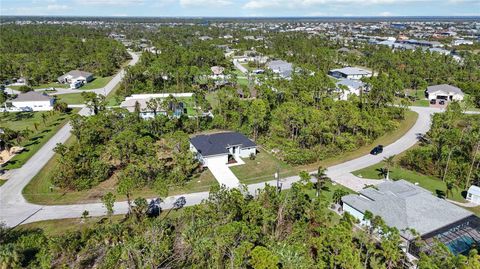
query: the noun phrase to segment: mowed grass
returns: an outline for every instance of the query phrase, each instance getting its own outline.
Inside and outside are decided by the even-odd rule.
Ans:
[[[67,233],[81,230],[87,228],[93,227],[96,223],[104,221],[108,221],[108,217],[104,216],[100,217],[89,217],[85,219],[77,218],[60,219],[54,220],[50,220],[35,222],[21,225],[15,228],[17,230],[28,230],[39,229],[43,230],[46,235],[51,236],[58,236],[63,235]],[[123,219],[125,215],[114,215],[109,218],[113,222],[117,222]]]
[[[424,188],[430,191],[435,195],[440,197],[445,196],[446,188],[446,184],[439,179],[433,176],[424,175],[420,173],[406,169],[397,165],[391,169],[390,174],[390,179],[395,180],[403,179],[412,183],[418,183],[419,186]],[[354,175],[365,178],[374,179],[379,179],[383,178],[379,171],[380,169],[385,167],[384,163],[382,162],[372,166],[359,170],[353,172]],[[460,202],[466,202],[462,195],[463,190],[459,189],[453,189],[453,197],[447,197],[450,199]]]
[[[57,100],[69,104],[83,104],[84,102],[84,100],[80,93],[72,93],[70,94],[65,94],[57,95]]]
[[[284,177],[298,174],[296,170],[292,170],[292,167],[285,163],[279,160],[272,155],[260,147],[254,160],[247,158],[243,159],[245,163],[244,165],[229,167],[232,171],[243,184],[249,184],[272,180],[274,179],[274,175],[278,168],[280,176]]]
[[[87,90],[96,89],[104,87],[110,82],[113,77],[114,76],[110,76],[106,77],[94,77],[94,80],[88,83],[87,83],[80,88],[78,89],[83,90]]]
[[[55,187],[51,180],[58,164],[59,155],[55,155],[29,183],[23,190],[24,197],[27,201],[38,204],[50,205],[100,202],[102,196],[109,192],[115,193],[118,201],[125,201],[126,197],[117,193],[117,185],[116,177],[112,176],[111,178],[88,190],[79,191],[65,190]],[[196,175],[189,181],[183,185],[173,187],[169,190],[168,195],[175,195],[184,193],[188,193],[208,191],[213,185],[218,184],[214,178],[210,171],[206,170],[200,174]],[[144,188],[135,191],[132,195],[133,199],[137,197],[150,198],[159,197],[154,189]],[[71,136],[64,145],[70,145],[77,142],[74,136]]]
[[[4,167],[6,170],[10,169],[19,168],[45,144],[50,138],[54,136],[61,127],[66,124],[72,115],[78,112],[78,109],[74,109],[68,113],[61,113],[53,111],[39,112],[26,112],[4,113],[0,116],[0,126],[16,130],[24,130],[28,128],[31,132],[28,138],[20,143],[20,145],[26,149],[22,153],[15,155]],[[43,121],[42,114],[46,115],[45,122]],[[37,124],[37,129],[35,129],[35,124]]]

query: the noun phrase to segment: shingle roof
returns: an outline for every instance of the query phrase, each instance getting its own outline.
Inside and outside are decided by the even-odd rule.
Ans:
[[[362,82],[357,80],[345,79],[341,79],[336,83],[337,87],[339,85],[343,85],[357,89],[364,86],[365,84]]]
[[[369,211],[376,215],[380,216],[390,227],[396,227],[404,238],[411,239],[414,237],[407,231],[403,231],[407,228],[413,229],[421,235],[429,233],[472,215],[473,213],[434,196],[426,190],[413,184],[403,180],[393,182],[389,181],[377,185],[378,190],[372,188],[368,188],[360,191],[360,195],[348,195],[343,197],[341,201],[361,212]]]
[[[337,72],[342,73],[346,75],[359,75],[357,74],[364,75],[369,75],[372,73],[369,71],[364,69],[353,67],[343,67],[345,68],[335,69],[331,70],[331,72]]]
[[[241,145],[241,149],[242,148],[256,147],[256,144],[249,139],[244,135],[240,133],[236,132],[227,132],[223,133],[218,133],[207,135],[199,135],[194,137],[189,140],[201,155],[206,156],[222,154],[227,154],[228,152],[227,147],[234,145]]]
[[[52,99],[54,99],[53,98],[47,95],[44,95],[44,94],[32,91],[29,92],[20,94],[13,100],[11,101],[15,102],[34,101],[48,101]]]
[[[436,85],[427,87],[427,93],[432,93],[440,91],[446,94],[457,94],[464,95],[463,91],[457,87],[446,84],[442,84],[440,85]]]

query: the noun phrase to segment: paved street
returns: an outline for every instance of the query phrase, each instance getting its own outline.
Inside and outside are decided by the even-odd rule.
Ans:
[[[53,156],[54,154],[53,150],[57,143],[64,143],[70,136],[71,127],[70,124],[66,124],[40,149],[20,168],[11,172],[9,180],[4,185],[0,187],[0,221],[6,221],[9,226],[17,224],[41,208],[41,206],[31,204],[26,202],[22,194],[22,190]],[[105,88],[107,94],[121,81],[124,75],[124,71],[122,70],[116,75],[115,75]],[[131,53],[132,59],[128,65],[133,65],[137,63],[139,58],[138,55]],[[89,115],[89,108],[84,108],[79,111],[79,115]]]

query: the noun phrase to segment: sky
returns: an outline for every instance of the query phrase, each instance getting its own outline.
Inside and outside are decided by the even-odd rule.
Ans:
[[[306,16],[325,17],[360,16],[480,16],[480,0],[0,0],[0,15],[51,15],[74,16],[138,16],[161,17],[302,17]]]

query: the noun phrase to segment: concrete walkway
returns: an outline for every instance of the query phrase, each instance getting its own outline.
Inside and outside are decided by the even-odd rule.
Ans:
[[[233,173],[230,169],[227,164],[224,163],[222,158],[218,160],[212,159],[214,160],[209,160],[208,164],[208,168],[219,183],[220,185],[224,185],[228,188],[237,188],[241,185],[238,179]]]

